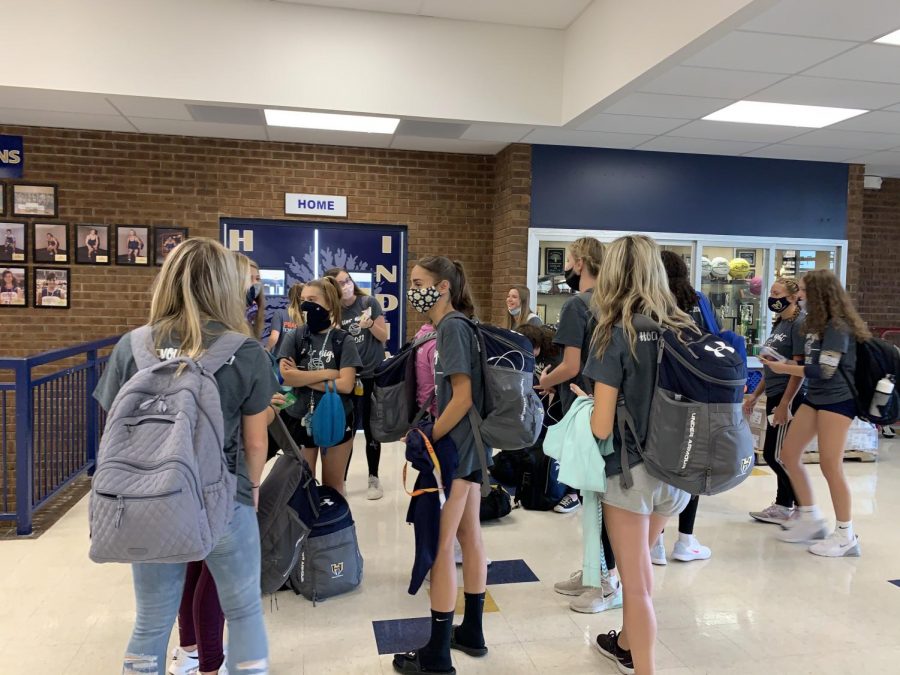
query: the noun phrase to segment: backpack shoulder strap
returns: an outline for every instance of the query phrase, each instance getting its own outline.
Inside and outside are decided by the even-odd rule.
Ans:
[[[152,335],[152,329],[150,325],[144,325],[131,332],[130,341],[132,354],[138,369],[143,370],[159,363],[160,361],[155,348]]]
[[[227,363],[240,347],[251,338],[239,333],[230,331],[223,334],[214,341],[207,349],[197,362],[207,370],[214,373]]]
[[[707,325],[707,329],[712,333],[717,335],[721,332],[712,307],[708,299],[703,293],[696,291],[699,308],[704,321]]]

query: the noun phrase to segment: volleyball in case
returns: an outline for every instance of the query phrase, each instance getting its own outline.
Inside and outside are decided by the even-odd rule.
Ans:
[[[701,273],[704,278],[711,277],[712,267],[710,260],[707,256],[701,256]]]
[[[729,267],[730,274],[733,279],[746,279],[750,272],[750,264],[746,259],[737,257],[731,260]]]
[[[714,257],[711,261],[711,275],[723,279],[728,277],[730,269],[729,261],[723,257]]]

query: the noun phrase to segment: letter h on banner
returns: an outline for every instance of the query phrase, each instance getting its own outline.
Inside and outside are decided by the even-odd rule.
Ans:
[[[242,252],[253,252],[253,230],[239,230],[235,229],[228,231],[228,246],[230,250]]]

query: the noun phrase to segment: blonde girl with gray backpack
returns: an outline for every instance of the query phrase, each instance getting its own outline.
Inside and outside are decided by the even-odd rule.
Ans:
[[[91,493],[92,559],[101,562],[132,562],[137,617],[123,662],[123,673],[165,673],[167,644],[180,605],[187,561],[205,560],[218,588],[221,605],[229,625],[228,666],[232,673],[252,667],[256,673],[268,673],[268,647],[260,600],[260,547],[255,505],[267,450],[267,425],[274,415],[269,404],[278,386],[267,356],[251,334],[244,315],[244,281],[232,253],[210,238],[187,239],[168,255],[154,285],[148,326],[126,334],[116,346],[93,396],[109,412]],[[174,432],[185,428],[185,415],[197,422],[186,435]],[[156,511],[169,508],[168,517]]]

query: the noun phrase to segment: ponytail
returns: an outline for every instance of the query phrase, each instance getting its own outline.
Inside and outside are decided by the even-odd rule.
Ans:
[[[303,314],[300,306],[302,303],[302,291],[304,287],[304,283],[296,283],[290,287],[288,294],[288,307],[287,309],[289,318],[298,326],[304,325]]]

